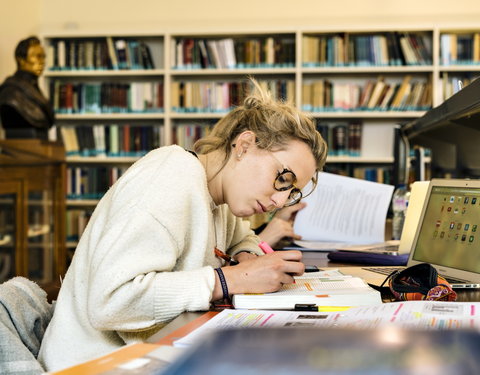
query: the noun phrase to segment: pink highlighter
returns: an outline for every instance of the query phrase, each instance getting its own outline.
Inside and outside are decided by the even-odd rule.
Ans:
[[[264,254],[269,254],[274,252],[274,251],[269,245],[269,244],[264,241],[262,241],[257,245],[260,247]]]

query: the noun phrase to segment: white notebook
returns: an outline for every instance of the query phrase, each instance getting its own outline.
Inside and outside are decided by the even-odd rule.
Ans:
[[[291,284],[285,284],[279,291],[271,293],[249,294],[235,294],[232,301],[235,308],[240,309],[262,309],[293,310],[296,304],[313,304],[317,306],[353,306],[374,305],[382,303],[381,296],[379,292],[371,287],[361,279],[357,277],[351,277],[331,275],[327,276],[324,272],[314,272],[295,277],[295,283]]]

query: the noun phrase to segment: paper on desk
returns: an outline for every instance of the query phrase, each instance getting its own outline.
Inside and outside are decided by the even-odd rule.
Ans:
[[[404,328],[434,330],[457,329],[480,329],[480,302],[459,302],[423,301],[406,301],[359,307],[354,307],[348,310],[340,312],[319,312],[248,310],[224,310],[199,328],[186,336],[174,342],[174,346],[181,347],[186,347],[201,341],[201,338],[215,330],[222,329],[260,327],[292,327],[296,326],[315,327],[334,327],[373,329],[382,326],[392,326]]]
[[[320,173],[317,187],[311,195],[305,198],[307,206],[298,212],[294,224],[294,231],[301,236],[303,241],[341,242],[351,244],[366,244],[383,242],[384,240],[386,214],[390,203],[393,190],[393,186],[327,173]]]
[[[308,327],[313,327],[326,326],[325,321],[332,321],[338,312],[333,313],[290,311],[246,310],[239,310],[225,309],[200,327],[182,338],[174,342],[174,347],[186,347],[199,342],[206,335],[218,329],[265,327],[293,327],[297,326]]]
[[[336,322],[338,326],[360,328],[375,328],[380,326],[389,325],[399,326],[404,328],[428,329],[480,329],[480,302],[455,302],[429,301],[407,301],[405,302],[386,303],[381,305],[356,307],[341,313]]]
[[[335,250],[339,248],[339,247],[343,247],[347,245],[352,245],[344,242],[333,242],[313,241],[295,240],[294,243],[299,246],[301,251],[322,251],[326,252]]]

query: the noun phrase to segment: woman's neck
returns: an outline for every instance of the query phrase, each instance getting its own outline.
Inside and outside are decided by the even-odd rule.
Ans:
[[[209,192],[215,204],[219,205],[224,203],[223,191],[222,186],[222,172],[221,168],[223,163],[224,157],[223,153],[219,151],[214,151],[207,154],[202,154],[198,155],[199,159],[206,171],[207,181]]]

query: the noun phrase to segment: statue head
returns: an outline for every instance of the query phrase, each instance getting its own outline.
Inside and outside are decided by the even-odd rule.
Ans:
[[[15,50],[15,57],[17,64],[17,69],[31,72],[37,76],[41,75],[44,69],[45,65],[45,53],[39,39],[35,36],[31,36],[19,42]]]

